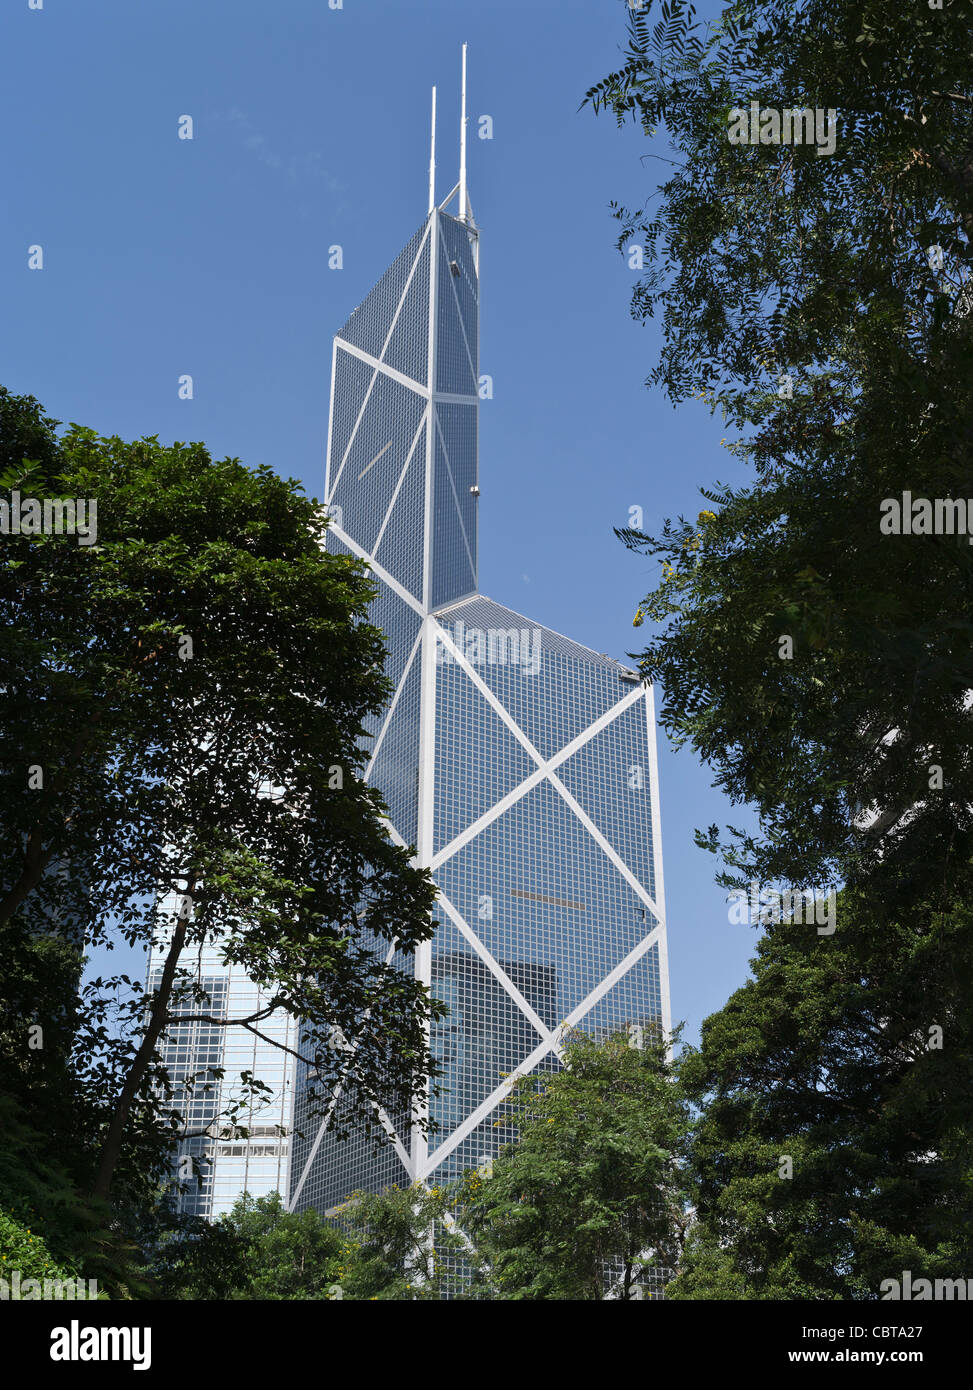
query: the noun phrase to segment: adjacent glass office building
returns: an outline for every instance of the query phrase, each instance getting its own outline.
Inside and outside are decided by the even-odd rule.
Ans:
[[[557,1067],[564,1027],[594,1032],[670,1026],[652,690],[624,667],[479,594],[477,581],[478,417],[478,233],[462,186],[457,217],[437,205],[334,340],[326,495],[332,519],[325,546],[368,560],[379,588],[370,618],[385,631],[394,696],[369,729],[369,779],[386,797],[393,835],[431,869],[440,889],[435,939],[405,962],[451,1008],[430,1039],[442,1067],[441,1094],[428,1102],[435,1131],[427,1138],[406,1115],[380,1115],[388,1139],[379,1149],[362,1137],[338,1140],[302,1099],[315,1081],[298,1071],[290,1183],[291,1206],[331,1211],[354,1190],[447,1178],[492,1156],[510,1135],[498,1121],[511,1075]],[[337,1092],[333,1116],[354,1100]]]
[[[244,1190],[256,1197],[277,1191],[286,1197],[288,1185],[290,1130],[293,1107],[294,1069],[292,1055],[298,1044],[298,1028],[292,1017],[278,1008],[260,1023],[261,1038],[247,1029],[197,1021],[200,1012],[219,1019],[250,1017],[267,1004],[266,994],[237,966],[227,964],[215,942],[192,953],[192,966],[181,975],[206,991],[206,1005],[188,998],[173,1011],[187,1016],[187,1022],[174,1022],[165,1032],[160,1051],[175,1087],[174,1101],[184,1117],[185,1131],[197,1136],[182,1142],[173,1157],[173,1176],[184,1190],[175,1195],[176,1209],[212,1220],[229,1211]],[[250,1071],[272,1089],[257,1104],[248,1106],[233,1127],[216,1121],[239,1092],[241,1072]],[[169,933],[165,927],[150,957],[148,988],[153,988],[161,974]],[[160,920],[171,923],[179,904],[172,893],[160,903]],[[224,1068],[223,1079],[215,1079],[210,1068]],[[188,1157],[197,1160],[198,1173],[184,1162]]]

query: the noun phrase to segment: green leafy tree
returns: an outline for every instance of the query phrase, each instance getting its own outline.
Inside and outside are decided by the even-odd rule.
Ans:
[[[41,1236],[30,1226],[0,1207],[0,1278],[6,1282],[8,1291],[4,1293],[4,1298],[10,1297],[13,1291],[17,1297],[40,1298],[45,1280],[55,1287],[47,1296],[64,1296],[63,1286],[68,1282],[77,1292],[77,1282],[81,1283],[84,1298],[95,1292],[74,1268],[59,1264]],[[36,1281],[42,1289],[23,1288],[28,1280]],[[19,1284],[15,1282],[15,1273],[19,1278]]]
[[[895,533],[889,522],[914,499],[966,499],[970,491],[973,381],[973,90],[967,58],[973,38],[973,4],[887,6],[878,0],[732,0],[708,26],[681,0],[633,13],[624,64],[588,93],[589,102],[672,142],[672,171],[640,209],[617,208],[623,246],[638,241],[647,261],[631,305],[637,319],[660,315],[663,352],[649,380],[677,402],[693,395],[724,416],[727,448],[752,472],[744,485],[704,487],[704,510],[648,534],[620,532],[632,550],[660,558],[663,572],[634,619],[654,624],[640,667],[664,689],[662,721],[677,743],[688,743],[712,768],[730,800],[757,808],[757,831],[698,831],[699,842],[724,857],[724,885],[846,886],[833,937],[800,925],[775,926],[759,946],[755,979],[707,1023],[701,1050],[682,1073],[703,1114],[692,1155],[698,1217],[674,1297],[865,1298],[904,1267],[958,1273],[967,1263],[969,1151],[961,1135],[971,1072],[969,993],[973,948],[966,909],[973,865],[973,554],[963,524]],[[730,140],[754,102],[762,113],[808,108],[835,122],[835,145],[774,142],[773,119],[761,118],[754,144]],[[782,1154],[794,1162],[791,1179],[777,1176]],[[928,1050],[931,1029],[942,1027],[943,1048]]]
[[[380,796],[364,783],[363,721],[381,710],[389,694],[381,633],[364,619],[373,588],[360,563],[321,551],[321,511],[294,483],[231,459],[215,462],[200,444],[163,446],[154,437],[127,444],[73,424],[61,437],[35,401],[0,390],[0,498],[10,510],[20,497],[94,499],[98,506],[95,545],[68,534],[7,533],[0,537],[0,951],[11,959],[45,937],[79,949],[163,940],[162,967],[147,991],[124,975],[90,981],[71,1005],[69,1061],[74,1099],[74,1178],[99,1211],[154,1199],[168,1146],[186,1133],[173,1089],[214,1085],[220,1075],[169,1076],[160,1065],[159,1040],[175,1015],[255,1032],[274,1008],[286,1010],[307,1025],[301,1049],[325,1093],[340,1075],[369,1116],[375,1101],[394,1112],[409,1104],[431,1065],[424,1030],[431,1008],[424,989],[385,962],[392,939],[406,955],[431,934],[432,882],[387,835]],[[198,949],[208,941],[265,989],[267,1005],[244,1019],[215,1017],[195,977]],[[27,1068],[28,1026],[36,1022],[54,1036],[64,1020],[64,998],[44,1014],[26,1004],[18,967],[2,1013],[8,1074]],[[258,1081],[244,1073],[222,1118],[232,1122],[263,1094]],[[42,1134],[49,1118],[44,1101],[24,1116]],[[330,1046],[339,1029],[348,1046]]]
[[[501,1299],[629,1299],[652,1296],[647,1275],[654,1270],[667,1277],[678,1264],[687,1218],[682,1163],[689,1122],[688,1108],[671,1073],[663,1046],[647,1035],[634,1047],[635,1034],[622,1033],[600,1040],[576,1032],[566,1046],[563,1071],[526,1078],[513,1089],[504,1123],[515,1127],[518,1140],[502,1149],[488,1177],[469,1173],[457,1216],[479,1254],[478,1281]]]
[[[346,1233],[339,1262],[337,1284],[332,1296],[347,1299],[378,1301],[430,1301],[467,1296],[467,1266],[471,1256],[470,1244],[456,1224],[452,1211],[460,1194],[455,1184],[430,1187],[419,1184],[406,1188],[392,1186],[379,1194],[357,1192],[339,1209],[338,1219]]]
[[[661,316],[662,356],[650,379],[677,401],[695,394],[725,416],[733,454],[754,469],[749,485],[708,487],[699,520],[665,524],[656,534],[622,533],[633,549],[661,558],[664,572],[636,616],[657,626],[640,663],[664,687],[663,723],[711,764],[728,796],[760,810],[760,833],[733,835],[723,847],[735,883],[748,878],[805,885],[871,880],[885,901],[939,891],[943,911],[968,881],[973,829],[973,654],[973,552],[965,535],[894,535],[880,531],[885,499],[968,497],[971,468],[973,347],[970,233],[973,229],[973,95],[968,57],[973,41],[973,4],[959,0],[940,9],[863,0],[731,0],[713,25],[703,25],[683,0],[633,12],[625,63],[588,93],[590,103],[669,137],[673,170],[642,209],[615,208],[623,227],[619,245],[642,244],[647,267],[632,298],[635,317]],[[730,126],[754,102],[761,108],[835,111],[835,150],[823,154],[815,144],[730,143]],[[714,825],[702,840],[716,849],[720,834]]]
[[[774,925],[759,941],[752,979],[703,1025],[701,1049],[688,1049],[679,1065],[681,1081],[702,1112],[690,1151],[695,1220],[681,1271],[666,1297],[765,1299],[875,1299],[887,1278],[962,1276],[973,1264],[973,1154],[968,1121],[971,1063],[971,912],[966,905],[916,931],[915,908],[892,922],[850,891],[837,899],[838,931],[824,939],[805,923]]]
[[[0,1207],[25,1224],[50,1251],[54,1261],[78,1275],[94,1279],[118,1295],[138,1282],[132,1266],[133,1247],[118,1228],[117,1207],[155,1201],[156,1189],[150,1175],[165,1161],[165,1136],[142,1132],[127,1154],[127,1170],[118,1188],[116,1207],[89,1199],[93,1146],[105,1110],[80,1082],[71,1058],[78,1026],[81,955],[78,944],[54,931],[31,934],[17,916],[0,928],[0,1123],[5,1140],[0,1148]]]
[[[196,1220],[181,1223],[157,1245],[151,1273],[165,1297],[192,1300],[242,1300],[283,1301],[333,1298],[339,1255],[344,1243],[341,1234],[312,1208],[299,1214],[286,1211],[279,1192],[256,1198],[242,1193],[229,1213],[211,1223]]]

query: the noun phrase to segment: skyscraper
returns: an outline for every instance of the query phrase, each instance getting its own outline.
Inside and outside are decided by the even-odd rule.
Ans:
[[[253,982],[239,966],[226,962],[217,942],[207,943],[193,953],[191,964],[179,974],[206,992],[204,1008],[190,995],[175,1006],[173,1013],[187,1015],[186,1022],[172,1022],[161,1039],[160,1052],[174,1087],[173,1102],[183,1115],[185,1131],[196,1136],[180,1142],[173,1158],[174,1175],[181,1181],[173,1203],[183,1213],[214,1219],[229,1211],[244,1190],[256,1197],[287,1191],[294,1074],[292,1054],[298,1043],[299,1026],[287,1012],[277,1008],[261,1021],[259,1036],[241,1026],[202,1022],[196,1017],[202,1010],[215,1019],[247,1018],[267,1005],[269,993]],[[169,927],[179,907],[176,893],[169,894],[160,903],[160,932],[149,958],[148,987],[153,989],[160,979],[169,940]],[[270,1088],[258,1103],[250,1103],[232,1125],[218,1120],[229,1102],[242,1095],[240,1074],[247,1070]],[[197,1159],[198,1172],[192,1172],[188,1160]],[[221,1079],[214,1075],[213,1068],[225,1071]]]
[[[366,776],[386,797],[392,835],[430,869],[439,887],[435,938],[406,963],[451,1010],[433,1029],[430,1043],[442,1069],[441,1094],[428,1101],[434,1131],[427,1137],[407,1115],[379,1115],[388,1140],[378,1149],[363,1137],[335,1138],[333,1124],[354,1099],[336,1089],[324,1118],[310,1116],[306,1097],[316,1078],[298,1072],[291,1170],[290,1206],[331,1211],[354,1190],[447,1178],[492,1156],[507,1136],[497,1123],[512,1076],[557,1066],[564,1026],[596,1033],[670,1027],[653,697],[635,673],[477,592],[479,235],[465,184],[465,59],[460,181],[443,203],[435,199],[431,163],[429,215],[334,339],[326,491],[331,520],[326,548],[367,559],[379,589],[369,618],[385,632],[393,697],[368,730],[370,759]]]

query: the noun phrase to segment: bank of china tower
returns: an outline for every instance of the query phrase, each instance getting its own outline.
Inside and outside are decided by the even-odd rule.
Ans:
[[[327,1119],[308,1116],[301,1100],[308,1077],[298,1076],[289,1205],[332,1212],[353,1190],[441,1181],[490,1159],[509,1135],[500,1120],[511,1077],[556,1066],[565,1031],[628,1031],[633,1041],[670,1028],[653,693],[632,671],[481,594],[478,589],[479,235],[462,178],[445,204],[431,198],[428,216],[334,339],[326,491],[330,522],[325,547],[368,560],[378,591],[369,618],[385,632],[393,693],[381,717],[370,724],[368,779],[386,798],[393,836],[430,869],[439,888],[435,935],[408,964],[451,1011],[431,1028],[431,1046],[441,1068],[440,1095],[429,1099],[431,1134],[402,1116],[380,1116],[388,1142],[333,1136]],[[549,467],[547,460],[524,460],[524,467]]]

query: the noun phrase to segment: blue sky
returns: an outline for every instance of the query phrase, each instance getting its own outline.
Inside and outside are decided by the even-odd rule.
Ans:
[[[645,380],[657,357],[657,331],[631,321],[627,304],[635,275],[617,252],[609,201],[639,204],[666,173],[666,146],[578,108],[585,90],[617,64],[626,36],[622,0],[346,0],[339,11],[320,0],[47,0],[41,11],[7,0],[0,19],[6,198],[0,210],[0,383],[36,396],[54,417],[122,436],[204,441],[214,455],[270,464],[320,497],[323,483],[332,336],[422,220],[426,210],[430,87],[439,87],[439,193],[443,197],[458,176],[459,45],[469,42],[470,194],[481,232],[481,370],[493,376],[495,397],[481,406],[480,590],[595,649],[623,658],[639,641],[631,619],[655,573],[649,562],[626,551],[612,533],[638,504],[651,531],[666,517],[700,510],[699,487],[740,478],[740,468],[721,445],[721,422],[695,401],[675,409]],[[747,820],[711,787],[712,776],[687,749],[677,755],[659,738],[673,1017],[687,1020],[687,1037],[745,979],[753,929],[728,923],[725,893],[713,883],[714,861],[693,845],[693,826]],[[27,270],[28,246],[43,245],[44,271]],[[178,400],[178,378],[193,375],[194,400]],[[193,116],[194,140],[177,139],[179,116]],[[477,139],[477,117],[492,116],[494,139]],[[328,246],[343,247],[344,269],[328,270]]]

